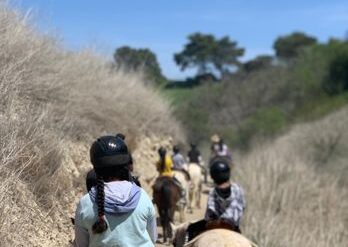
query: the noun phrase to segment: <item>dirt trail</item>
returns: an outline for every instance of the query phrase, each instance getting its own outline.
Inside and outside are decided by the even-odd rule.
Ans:
[[[201,208],[199,209],[194,209],[192,214],[188,213],[186,213],[186,221],[201,219],[204,217],[205,210],[207,203],[207,194],[210,188],[205,185],[204,184],[202,192],[203,190],[203,192],[201,196]],[[159,240],[156,244],[155,246],[161,247],[165,246],[169,246],[162,243],[163,240],[162,235],[162,228],[160,227],[158,227]],[[175,224],[180,224],[179,219],[179,215],[176,211],[175,218]]]

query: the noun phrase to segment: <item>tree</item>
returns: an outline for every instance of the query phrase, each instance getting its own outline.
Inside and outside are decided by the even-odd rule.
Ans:
[[[151,50],[147,49],[135,49],[128,46],[124,46],[117,49],[114,54],[114,59],[118,67],[121,67],[129,71],[134,71],[143,70],[148,80],[154,80],[158,84],[163,82],[166,80],[162,73],[156,56]]]
[[[342,53],[336,55],[336,56],[330,64],[329,66],[329,70],[327,78],[324,82],[323,86],[325,91],[330,94],[334,95],[335,94],[339,94],[343,92],[348,90],[348,54],[346,51],[346,54]]]
[[[317,39],[314,37],[309,36],[304,33],[300,32],[291,33],[293,34],[278,37],[274,43],[273,48],[275,49],[276,55],[280,58],[287,60],[298,56],[302,49],[309,46],[313,45],[317,43]]]
[[[230,71],[231,67],[239,66],[238,58],[244,54],[244,48],[237,48],[237,42],[232,41],[226,36],[220,39],[216,39],[213,35],[209,34],[194,33],[188,36],[189,41],[181,52],[174,54],[174,59],[177,64],[182,71],[188,68],[197,67],[198,69],[198,75],[202,75],[208,73],[214,72],[214,70],[218,71],[221,75],[228,71]]]
[[[273,57],[272,56],[264,55],[260,55],[255,58],[244,63],[243,66],[244,71],[248,73],[262,69],[272,66]]]
[[[213,59],[213,63],[218,71],[222,74],[230,72],[231,68],[231,66],[240,66],[240,63],[237,58],[244,55],[244,49],[242,48],[238,48],[237,46],[237,42],[231,40],[226,36],[217,41],[217,44]]]

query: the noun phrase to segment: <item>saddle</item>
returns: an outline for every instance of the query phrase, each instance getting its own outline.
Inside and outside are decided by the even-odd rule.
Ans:
[[[174,171],[178,171],[183,173],[184,174],[187,181],[190,181],[191,179],[190,174],[184,169],[180,169],[174,168],[172,170]]]
[[[178,186],[174,180],[174,178],[166,176],[161,176],[157,177],[153,185],[153,187],[152,185],[154,191],[158,191],[161,190],[162,186],[166,183],[171,183],[176,186]]]

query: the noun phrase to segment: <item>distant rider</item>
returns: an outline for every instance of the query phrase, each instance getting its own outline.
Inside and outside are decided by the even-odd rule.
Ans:
[[[228,147],[220,136],[216,134],[214,134],[211,138],[212,143],[211,148],[211,155],[209,165],[210,165],[215,161],[213,160],[217,159],[221,160],[221,158],[227,160],[225,161],[231,164],[232,162],[232,155]]]
[[[191,148],[188,153],[188,156],[187,154],[189,164],[191,163],[196,164],[200,166],[204,174],[204,181],[206,184],[207,180],[207,170],[205,166],[204,165],[202,157],[200,152],[198,149],[196,144],[192,143],[190,144]]]
[[[180,152],[179,146],[175,145],[173,148],[173,153],[172,158],[173,164],[173,168],[177,170],[181,170],[185,169],[186,171],[186,164],[185,160],[183,156]]]
[[[180,152],[180,150],[179,146],[175,145],[173,148],[173,153],[172,157],[173,165],[173,170],[175,170],[183,172],[185,175],[187,180],[190,180],[190,176],[187,170],[187,165],[183,156]]]
[[[172,171],[173,165],[172,160],[170,156],[168,154],[167,156],[167,151],[164,147],[160,147],[158,150],[158,153],[160,157],[156,164],[158,173],[159,172],[159,177],[163,177],[163,176],[172,178],[176,185],[180,188],[181,192],[181,201],[182,203],[186,203],[186,194],[185,190],[180,182],[175,178],[173,170]]]
[[[188,161],[189,163],[193,163],[197,164],[201,166],[203,165],[203,160],[200,152],[197,148],[197,145],[193,143],[190,144],[191,148],[188,153]]]
[[[163,176],[172,177],[174,176],[172,169],[173,164],[171,159],[169,155],[167,155],[167,150],[163,147],[161,147],[158,149],[159,159],[156,164],[157,171],[159,172],[159,176]]]
[[[212,164],[210,168],[210,174],[216,186],[209,192],[207,207],[205,215],[205,219],[191,224],[188,228],[189,241],[205,230],[219,228],[223,228],[232,230],[240,233],[240,223],[246,204],[243,190],[237,183],[231,182],[230,178],[231,172],[229,164],[221,161]]]

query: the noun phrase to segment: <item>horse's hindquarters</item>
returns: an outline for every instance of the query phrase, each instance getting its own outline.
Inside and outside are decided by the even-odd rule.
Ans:
[[[251,243],[247,238],[240,234],[229,230],[223,229],[213,229],[215,230],[210,230],[203,233],[191,241],[190,241],[188,245],[184,245],[186,246],[195,247],[222,247],[220,246],[229,247],[252,247]]]
[[[191,179],[191,186],[189,200],[189,208],[192,208],[192,204],[196,206],[198,208],[200,208],[200,200],[202,181],[202,169],[198,164],[194,163],[190,163],[188,169]]]
[[[154,201],[157,207],[160,217],[161,224],[163,229],[163,237],[165,243],[167,241],[167,237],[171,238],[171,229],[170,224],[173,220],[174,210],[180,198],[180,190],[171,177],[160,177],[155,181],[155,185],[153,187],[153,195]]]

